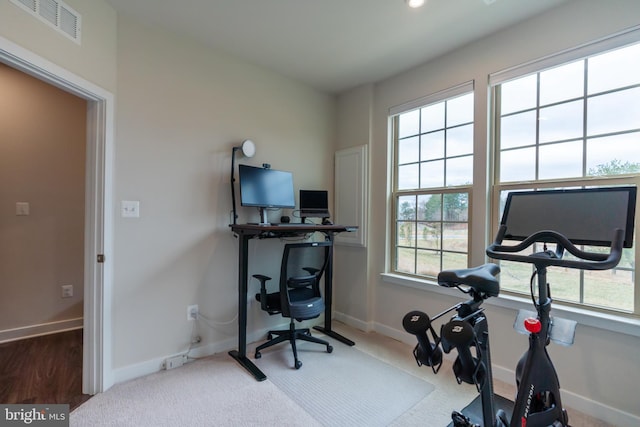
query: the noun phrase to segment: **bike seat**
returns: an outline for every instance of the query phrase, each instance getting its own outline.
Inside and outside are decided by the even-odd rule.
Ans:
[[[489,263],[476,267],[464,269],[446,270],[439,272],[437,280],[439,285],[445,287],[455,287],[459,285],[463,285],[471,287],[477,292],[490,296],[498,296],[500,289],[499,282],[496,278],[500,271],[500,267],[492,263]]]

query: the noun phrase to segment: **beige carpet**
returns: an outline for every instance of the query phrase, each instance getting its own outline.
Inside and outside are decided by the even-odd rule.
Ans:
[[[264,350],[262,359],[254,361],[271,378],[259,383],[225,353],[200,360],[174,370],[161,372],[114,386],[106,392],[95,396],[71,413],[70,426],[177,426],[322,426],[321,421],[315,418],[275,384],[274,373],[268,365],[275,362],[274,354]],[[411,354],[412,347],[375,333],[366,333],[335,322],[334,329],[356,342],[355,349],[433,385],[436,389],[388,424],[395,427],[428,426],[448,426],[451,412],[463,408],[478,395],[474,386],[458,385],[454,379],[450,363],[446,361],[438,375],[434,375],[430,368],[417,366]],[[571,425],[607,427],[611,426],[569,409]],[[291,370],[301,376],[309,374],[312,362],[307,352],[300,355],[304,365],[299,371]],[[513,395],[513,386],[496,381],[496,391],[506,396]],[[292,356],[286,355],[282,361],[286,370],[292,363]],[[319,351],[317,357],[331,357],[335,355]],[[348,384],[351,378],[346,373],[342,383]],[[255,344],[249,347],[248,355],[252,357]],[[338,354],[341,344],[336,343],[334,353]],[[356,422],[355,426],[366,426],[360,422]]]

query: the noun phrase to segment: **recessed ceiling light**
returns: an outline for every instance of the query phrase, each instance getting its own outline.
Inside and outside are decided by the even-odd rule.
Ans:
[[[413,8],[417,8],[422,6],[425,4],[425,0],[405,0],[405,1],[409,7]]]

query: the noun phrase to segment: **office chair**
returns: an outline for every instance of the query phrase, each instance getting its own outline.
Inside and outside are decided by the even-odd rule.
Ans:
[[[332,252],[332,242],[307,242],[303,243],[285,244],[280,273],[279,292],[267,293],[267,281],[272,280],[268,276],[257,274],[252,276],[260,281],[260,293],[256,294],[256,299],[261,303],[261,309],[272,315],[280,314],[284,317],[291,318],[288,330],[272,330],[268,332],[268,341],[256,348],[255,355],[256,360],[261,357],[261,350],[285,341],[290,341],[295,361],[294,365],[297,370],[302,366],[302,362],[298,360],[296,345],[296,340],[302,340],[325,345],[328,353],[333,352],[333,347],[326,341],[312,336],[309,328],[295,329],[295,322],[316,318],[325,311],[325,304],[320,292],[320,281]]]

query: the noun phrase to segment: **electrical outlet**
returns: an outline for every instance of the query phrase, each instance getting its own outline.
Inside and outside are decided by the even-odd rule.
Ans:
[[[73,285],[62,285],[62,298],[68,298],[73,297]]]
[[[166,359],[164,364],[164,368],[167,370],[173,369],[184,365],[186,360],[186,356],[184,355],[179,355],[181,356],[177,356]]]
[[[29,202],[16,202],[16,215],[19,216],[28,216],[30,213],[30,206]]]
[[[198,315],[199,311],[198,305],[191,305],[187,307],[187,320],[197,320]]]

